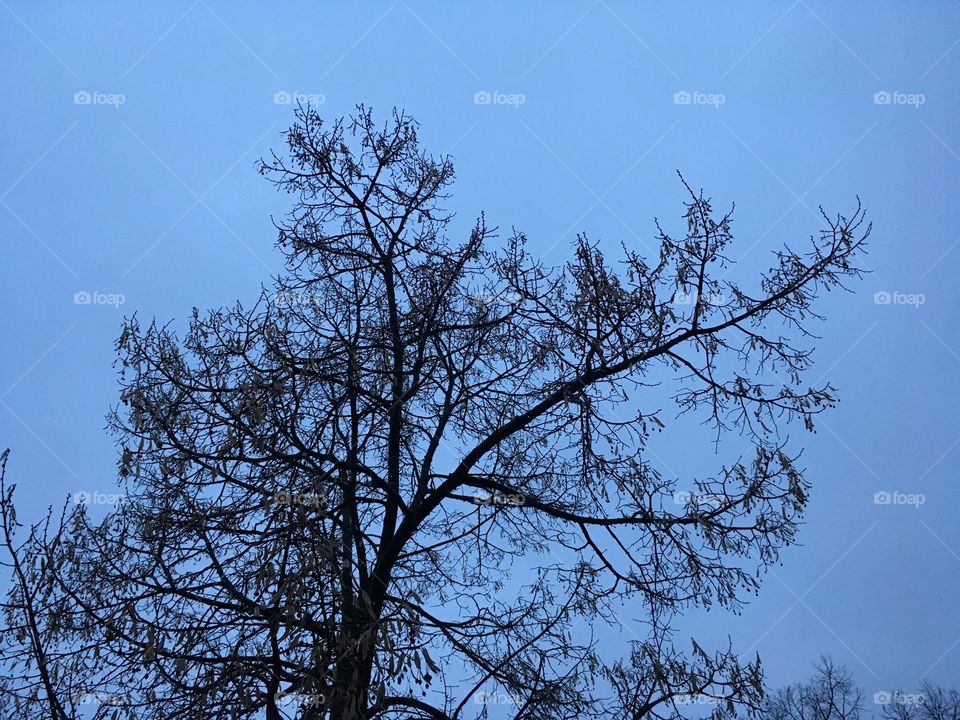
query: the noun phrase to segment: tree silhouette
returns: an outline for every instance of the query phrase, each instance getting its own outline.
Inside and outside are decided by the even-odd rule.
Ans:
[[[738,607],[794,535],[810,488],[785,440],[788,423],[811,419],[835,402],[833,387],[805,385],[815,297],[861,274],[854,261],[870,231],[859,205],[851,217],[822,215],[826,225],[802,252],[782,247],[753,288],[727,281],[732,220],[686,184],[685,227],[676,239],[658,224],[659,256],[647,260],[628,247],[614,264],[583,234],[567,264],[550,268],[528,252],[521,232],[500,239],[481,215],[466,238],[454,242],[447,204],[454,166],[421,150],[414,121],[399,111],[380,126],[363,106],[352,118],[325,124],[313,109],[301,107],[287,137],[288,152],[261,162],[261,172],[296,201],[278,229],[287,270],[254,306],[195,312],[182,340],[169,326],[128,319],[117,344],[123,395],[109,422],[118,439],[126,500],[99,522],[82,505],[51,516],[18,541],[11,491],[4,489],[2,511],[9,555],[20,567],[5,607],[3,704],[25,718],[75,718],[85,705],[98,717],[175,718],[487,718],[492,697],[515,719],[678,717],[691,696],[709,697],[716,718],[761,707],[760,659],[742,663],[732,649],[673,643],[672,617],[689,606]],[[644,390],[662,381],[673,384],[676,407],[713,427],[716,439],[743,437],[751,447],[749,457],[729,457],[711,479],[692,481],[685,505],[672,502],[678,479],[660,475],[645,455],[646,438],[664,428],[665,411],[644,403]],[[624,659],[608,658],[587,628],[617,622],[616,609],[629,598],[647,633]]]
[[[836,665],[830,657],[821,657],[815,667],[815,675],[810,681],[786,687],[772,694],[768,701],[765,717],[769,720],[860,720],[864,711],[863,694],[847,669]]]
[[[960,720],[960,692],[955,688],[949,689],[937,686],[930,682],[925,681],[920,684],[921,692],[909,694],[899,692],[886,694],[881,716],[882,720]]]
[[[769,694],[763,714],[765,720],[859,720],[867,717],[863,691],[855,682],[850,672],[826,656],[821,656],[815,667],[814,676],[810,680],[785,687]],[[960,720],[960,690],[943,688],[928,681],[922,681],[919,693],[879,692],[873,696],[874,705],[879,706],[879,714],[873,713],[868,716],[885,720]]]

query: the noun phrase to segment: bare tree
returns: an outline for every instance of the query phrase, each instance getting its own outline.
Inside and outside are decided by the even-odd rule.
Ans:
[[[769,720],[857,720],[866,716],[863,690],[855,683],[851,674],[845,667],[836,665],[831,658],[822,655],[815,667],[815,674],[809,681],[782,688],[768,695],[763,717]],[[881,692],[874,694],[874,704],[880,706],[879,717],[883,720],[960,720],[960,693],[955,689],[946,689],[924,681],[919,693]],[[878,717],[875,713],[869,717]]]
[[[837,666],[830,657],[821,656],[815,667],[815,675],[810,681],[786,687],[772,694],[768,699],[765,717],[769,720],[859,720],[864,710],[863,694],[846,668]]]
[[[956,689],[946,689],[929,682],[923,682],[919,693],[907,694],[897,691],[886,696],[881,716],[884,720],[960,720],[960,692]]]
[[[785,438],[788,424],[797,419],[813,430],[813,418],[836,401],[832,386],[808,387],[815,297],[861,275],[855,261],[869,232],[859,205],[850,217],[823,215],[824,227],[803,251],[782,247],[751,288],[730,281],[731,213],[717,214],[708,198],[688,186],[683,230],[677,238],[658,224],[659,254],[647,260],[630,247],[612,264],[587,236],[578,236],[570,262],[549,268],[527,251],[522,232],[499,239],[482,215],[462,242],[451,240],[452,215],[445,209],[454,166],[420,150],[415,122],[400,112],[380,126],[362,106],[354,117],[327,125],[311,108],[301,108],[287,136],[288,152],[262,161],[261,172],[296,201],[278,230],[288,269],[254,306],[195,312],[182,340],[170,326],[128,319],[118,343],[123,391],[110,423],[117,434],[126,501],[98,523],[81,507],[8,549],[13,558],[42,558],[5,606],[10,627],[37,626],[24,636],[5,634],[3,660],[19,663],[2,691],[6,708],[20,702],[20,717],[75,717],[65,699],[83,693],[127,699],[95,712],[141,718],[486,718],[496,696],[515,719],[680,717],[689,697],[710,698],[716,718],[761,707],[760,659],[742,663],[730,647],[713,650],[673,641],[671,619],[690,606],[738,608],[783,546],[792,542],[810,489]],[[704,420],[720,440],[741,437],[750,455],[727,457],[713,477],[681,484],[652,467],[644,446],[671,418],[645,399],[646,388],[671,382],[677,408]],[[586,628],[613,622],[627,599],[648,633],[625,658],[609,657]],[[3,515],[11,534],[17,526],[6,494]],[[692,491],[684,507],[671,502],[678,487]]]

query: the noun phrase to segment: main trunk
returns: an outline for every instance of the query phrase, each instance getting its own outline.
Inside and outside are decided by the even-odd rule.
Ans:
[[[369,720],[368,707],[376,638],[374,632],[375,623],[365,608],[354,606],[344,609],[342,660],[336,666],[333,677],[333,685],[327,705],[330,713],[329,720]]]

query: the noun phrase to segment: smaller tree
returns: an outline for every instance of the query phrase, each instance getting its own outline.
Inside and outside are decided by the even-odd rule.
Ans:
[[[866,718],[862,691],[855,683],[850,673],[845,667],[836,665],[830,657],[822,656],[815,667],[815,676],[807,682],[788,686],[768,695],[765,716],[768,720],[858,720],[862,717]],[[937,686],[928,682],[923,682],[919,693],[908,694],[898,691],[891,693],[878,693],[874,698],[874,702],[881,705],[880,714],[870,716],[882,720],[960,720],[960,691]]]
[[[894,693],[889,702],[884,704],[881,716],[882,720],[960,720],[960,692],[956,689],[946,689],[925,681],[921,686],[921,692],[915,695],[908,695],[898,692]]]
[[[815,667],[815,676],[806,683],[800,683],[781,689],[770,695],[767,707],[767,717],[771,720],[859,720],[863,711],[863,692],[855,683],[849,671],[842,666],[837,666],[831,658],[822,655]]]

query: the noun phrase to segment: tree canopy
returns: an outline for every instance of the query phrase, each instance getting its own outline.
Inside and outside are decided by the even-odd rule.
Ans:
[[[23,530],[15,518],[11,486],[2,491],[2,521],[14,583],[6,601],[0,706],[22,718],[76,719],[86,706],[98,717],[158,718],[449,719],[487,717],[493,696],[514,719],[679,718],[689,697],[711,697],[716,718],[761,709],[762,677],[759,659],[740,660],[732,646],[705,649],[695,641],[673,642],[672,619],[691,606],[737,608],[796,533],[810,487],[786,431],[797,421],[813,430],[813,418],[837,401],[831,384],[809,385],[816,298],[862,274],[856,263],[870,230],[858,201],[850,216],[823,214],[823,226],[806,244],[775,249],[770,268],[746,286],[732,280],[732,217],[687,184],[682,229],[656,225],[659,254],[650,258],[627,246],[616,259],[585,235],[578,235],[567,263],[550,267],[529,251],[522,231],[501,235],[482,217],[458,240],[449,203],[454,164],[421,149],[415,121],[398,110],[379,125],[368,108],[328,124],[310,107],[299,107],[284,151],[261,161],[260,172],[293,199],[292,211],[276,225],[287,268],[253,305],[194,312],[183,338],[168,324],[127,318],[117,345],[122,394],[108,421],[117,439],[126,500],[100,520],[80,505]],[[724,457],[713,476],[695,481],[662,475],[643,449],[678,410],[712,427],[720,456],[733,436],[750,442],[751,454]],[[622,658],[607,657],[588,628],[617,623],[616,608],[628,599],[647,634]],[[671,409],[646,405],[643,393],[663,381],[676,388]],[[673,503],[674,491],[690,487],[685,504]]]

